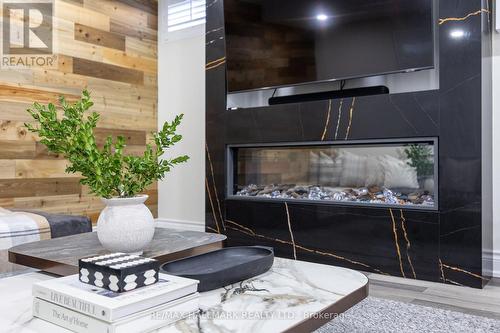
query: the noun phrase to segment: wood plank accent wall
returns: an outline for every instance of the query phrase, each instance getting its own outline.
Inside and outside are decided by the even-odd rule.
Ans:
[[[124,135],[128,142],[127,152],[141,154],[151,133],[157,129],[157,0],[118,0],[114,1],[88,0],[55,0],[54,38],[57,42],[56,52],[58,57],[58,68],[6,69],[0,71],[0,206],[7,208],[31,209],[62,213],[89,215],[94,222],[103,206],[99,199],[90,195],[88,189],[79,184],[79,176],[64,173],[67,162],[55,154],[49,154],[36,136],[25,129],[22,123],[32,121],[26,110],[35,101],[43,103],[54,102],[63,93],[70,101],[78,98],[83,88],[89,88],[95,104],[94,110],[101,114],[101,120],[96,131],[98,142],[102,144],[107,136]],[[146,191],[150,197],[147,204],[156,217],[157,211],[157,187],[155,183]]]

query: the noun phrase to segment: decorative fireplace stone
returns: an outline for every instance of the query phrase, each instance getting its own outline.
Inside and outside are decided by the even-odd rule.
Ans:
[[[262,185],[251,184],[241,188],[236,192],[236,196],[260,198],[285,199],[314,200],[358,204],[405,205],[410,206],[435,208],[435,202],[434,197],[429,191],[425,190],[418,191],[407,194],[400,192],[394,192],[387,188],[374,185],[375,186],[356,188],[336,188],[313,185],[279,184]]]
[[[427,141],[411,142],[360,142],[354,141],[341,143],[301,144],[281,146],[264,145],[256,147],[230,146],[229,151],[232,171],[228,172],[232,192],[228,193],[228,198],[243,199],[269,199],[302,201],[311,200],[323,203],[335,203],[380,206],[407,206],[411,208],[437,209],[437,171],[437,163],[435,151],[437,140],[431,138]]]

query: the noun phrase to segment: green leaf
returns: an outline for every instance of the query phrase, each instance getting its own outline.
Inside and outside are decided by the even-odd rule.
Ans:
[[[118,136],[114,142],[111,136],[107,137],[103,146],[98,147],[94,132],[100,117],[98,113],[88,111],[93,105],[90,93],[86,89],[81,94],[81,99],[70,105],[62,95],[59,99],[59,106],[63,112],[62,118],[58,119],[57,110],[55,104],[42,105],[34,102],[32,109],[26,110],[34,121],[35,125],[26,122],[25,126],[29,131],[38,133],[41,143],[48,147],[48,151],[62,154],[70,162],[65,172],[72,173],[79,172],[82,176],[81,183],[89,187],[91,192],[96,195],[107,198],[115,196],[123,197],[136,195],[144,191],[153,181],[163,179],[174,165],[186,162],[190,158],[185,155],[176,157],[170,160],[166,159],[160,159],[167,149],[182,140],[182,136],[175,133],[184,115],[177,115],[172,122],[165,122],[158,133],[153,133],[151,142],[147,144],[142,156],[125,155],[126,141],[123,136]]]

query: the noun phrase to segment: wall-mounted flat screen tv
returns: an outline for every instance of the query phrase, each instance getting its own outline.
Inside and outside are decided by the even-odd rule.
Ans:
[[[321,81],[338,80],[434,68],[433,0],[224,0],[224,9],[228,92],[234,92],[288,86]]]

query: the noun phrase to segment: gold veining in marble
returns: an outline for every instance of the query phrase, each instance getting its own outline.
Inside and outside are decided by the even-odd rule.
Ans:
[[[392,223],[392,229],[394,237],[395,246],[399,262],[400,269],[402,276],[402,277],[406,278],[405,272],[404,272],[401,254],[400,247],[398,242],[398,238],[396,224],[394,216],[392,209],[389,209],[391,217]]]
[[[439,257],[439,263],[441,275],[441,279],[443,282],[447,282],[458,286],[463,286],[463,284],[457,282],[446,277],[444,272],[444,268],[468,274],[475,277],[486,280],[486,279],[481,276],[478,275],[459,268],[447,265],[442,263],[442,261]]]
[[[483,280],[487,280],[487,279],[479,275],[468,271],[457,267],[451,266],[441,263],[441,264],[444,268],[459,272],[464,273],[469,275]]]
[[[217,233],[218,233],[217,230],[209,226],[206,226],[206,229],[213,231]]]
[[[333,253],[320,251],[308,248],[305,247],[296,243],[294,244],[290,241],[288,241],[259,234],[256,233],[251,229],[231,220],[226,219],[226,223],[236,226],[237,227],[230,226],[228,224],[225,228],[240,232],[246,235],[283,244],[292,245],[297,249],[302,250],[306,252],[312,253],[320,255],[332,257],[336,259],[345,261],[350,263],[356,265],[366,268],[380,274],[387,275],[391,274],[386,273],[367,264],[358,261],[352,260],[342,256]]]
[[[224,40],[224,38],[225,37],[222,36],[218,37],[207,42],[206,43],[205,45],[208,46],[222,40]],[[209,67],[208,69],[210,69]]]
[[[335,135],[334,139],[337,140],[338,134],[340,123],[342,113],[343,99],[341,99],[340,102],[338,114],[337,124],[336,126]]]
[[[290,234],[290,238],[292,243],[293,253],[294,259],[297,260],[296,247],[293,232],[291,226],[290,216],[287,202],[285,202],[286,215],[287,217],[288,229]]]
[[[345,140],[347,140],[350,133],[352,122],[353,115],[355,102],[356,101],[356,97],[353,97],[351,105],[349,111],[349,117],[348,126],[346,131]]]
[[[410,242],[406,228],[406,220],[404,216],[403,211],[404,210],[400,209],[400,214],[401,224],[403,232],[404,237],[406,241],[406,249],[407,259],[409,264],[412,271],[412,274],[415,280],[417,278],[416,275],[414,267],[412,263],[411,257],[409,253],[411,246],[411,242]]]
[[[212,210],[214,221],[216,225],[217,230],[215,231],[220,234],[220,230],[217,218],[215,212],[215,210],[211,194],[208,182],[208,179],[205,177],[206,190],[208,195],[209,200]]]
[[[207,46],[212,44],[218,41],[223,40],[224,40],[224,36],[220,36],[215,38],[214,38],[207,42],[206,43],[205,45]],[[213,29],[206,32],[205,35],[207,36],[214,33],[221,31],[225,28],[223,27],[219,27],[214,29]]]
[[[459,286],[464,286],[464,285],[457,282],[453,280],[449,279],[445,279],[445,283],[446,282]]]
[[[473,16],[479,15],[483,13],[488,13],[489,15],[490,11],[487,9],[481,9],[474,12],[469,13],[466,15],[462,17],[456,17],[440,18],[438,22],[439,25],[441,25],[447,22],[454,21],[464,21]]]
[[[206,152],[212,179],[213,189],[218,209],[218,211],[222,226],[225,231],[225,226],[219,198],[218,196],[218,192],[216,184],[214,170],[210,152],[208,146],[208,144],[205,144]],[[208,186],[208,182],[207,180],[207,184]]]
[[[226,62],[226,56],[222,57],[213,61],[207,63],[205,69],[208,70],[213,69],[217,67],[218,67]]]
[[[217,32],[222,30],[224,27],[219,27],[214,29],[213,29],[206,32],[205,35],[209,35],[209,34]]]
[[[441,276],[441,280],[444,282],[446,281],[445,274],[444,276],[444,271],[442,261],[439,257],[439,264]]]
[[[330,121],[331,111],[332,105],[332,101],[330,98],[328,105],[328,109],[327,116],[323,132],[321,137],[321,141],[324,141],[328,130],[328,128]]]

